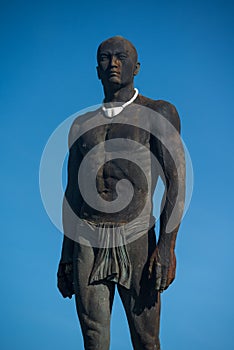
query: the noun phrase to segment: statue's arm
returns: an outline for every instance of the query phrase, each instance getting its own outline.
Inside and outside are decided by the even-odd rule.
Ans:
[[[165,124],[161,127],[162,131],[162,137],[160,142],[156,142],[157,154],[158,159],[164,174],[164,179],[165,191],[161,210],[159,236],[157,247],[150,259],[149,272],[151,276],[153,269],[156,273],[156,289],[162,292],[164,290],[172,283],[175,278],[176,267],[175,244],[177,235],[183,214],[185,193],[185,164],[184,151],[180,135],[180,120],[177,112],[174,106],[166,102],[166,105],[162,106],[160,113],[166,120]]]
[[[77,218],[79,215],[79,211],[82,204],[82,197],[79,190],[78,183],[78,172],[80,164],[82,160],[82,156],[78,148],[77,142],[75,141],[77,133],[77,127],[74,123],[71,128],[69,135],[69,146],[68,169],[68,180],[66,189],[63,201],[63,206],[62,210],[64,235],[61,254],[57,276],[58,278],[58,287],[63,297],[67,297],[71,298],[72,294],[74,294],[73,285],[73,262],[74,240],[76,233],[77,222]]]

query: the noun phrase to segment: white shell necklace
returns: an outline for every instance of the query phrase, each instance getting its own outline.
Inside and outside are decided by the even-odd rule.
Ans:
[[[137,97],[139,93],[138,89],[136,88],[134,88],[135,93],[134,94],[132,98],[129,101],[125,102],[122,106],[116,107],[114,107],[106,108],[103,104],[102,109],[102,110],[106,117],[111,118],[121,113],[125,107],[132,103]]]

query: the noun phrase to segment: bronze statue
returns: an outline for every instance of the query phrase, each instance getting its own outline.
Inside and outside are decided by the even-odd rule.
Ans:
[[[75,293],[77,310],[84,340],[85,350],[109,350],[110,336],[109,332],[111,312],[116,286],[122,301],[127,317],[134,350],[159,350],[160,294],[174,281],[176,268],[175,243],[183,211],[184,199],[184,158],[183,147],[179,136],[180,130],[180,119],[174,106],[166,101],[150,99],[141,95],[134,87],[134,78],[139,72],[140,66],[136,49],[131,42],[120,36],[116,36],[102,42],[97,50],[97,74],[103,86],[105,96],[102,107],[76,118],[70,130],[69,140],[68,182],[64,198],[63,213],[64,237],[61,258],[58,271],[58,287],[63,296],[71,298]],[[154,191],[159,175],[165,183],[165,190],[160,217],[159,239],[156,244],[155,225],[152,206]],[[124,179],[131,183],[133,194],[129,205],[124,208],[116,206],[116,210],[104,210],[112,203],[117,203],[118,197],[123,197],[127,200],[130,195],[125,186]],[[85,198],[88,192],[92,193],[92,187],[89,183],[95,166],[95,183],[98,196],[90,205]],[[168,224],[176,205],[178,210],[174,216],[174,224],[168,230]],[[118,153],[121,149],[123,156],[108,157]],[[102,207],[94,206],[100,198]],[[135,147],[136,151],[129,151],[131,146]],[[88,165],[81,167],[85,159]],[[168,150],[165,142],[170,144]],[[157,163],[152,162],[155,156]],[[175,151],[177,160],[173,155]]]

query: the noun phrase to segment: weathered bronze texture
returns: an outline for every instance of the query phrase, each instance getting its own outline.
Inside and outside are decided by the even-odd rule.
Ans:
[[[77,135],[84,123],[99,115],[104,118],[102,110],[91,112],[77,118],[72,125],[69,136],[68,182],[65,194],[63,209],[64,237],[61,258],[58,271],[58,287],[63,296],[71,298],[75,294],[78,315],[82,330],[85,350],[108,350],[110,341],[109,333],[111,312],[116,287],[120,295],[127,317],[134,350],[160,350],[159,336],[160,314],[160,294],[174,281],[176,268],[175,243],[183,211],[184,191],[183,185],[177,220],[179,224],[167,233],[167,225],[178,196],[179,180],[184,184],[184,158],[183,147],[179,136],[180,130],[180,119],[174,106],[168,102],[160,100],[153,100],[138,94],[134,102],[134,108],[129,106],[126,111],[118,114],[121,122],[116,124],[108,122],[85,132],[80,139]],[[100,143],[119,138],[134,140],[144,146],[143,157],[146,171],[149,175],[150,185],[135,165],[124,159],[116,159],[104,162],[97,174],[96,181],[97,191],[102,198],[109,203],[117,198],[116,185],[124,177],[133,185],[134,195],[131,205],[115,214],[105,213],[93,208],[84,200],[78,184],[77,177],[81,162],[91,149]],[[129,41],[116,35],[100,44],[97,53],[97,74],[103,86],[105,106],[110,107],[117,103],[123,104],[134,96],[134,77],[138,74],[140,66],[136,49]],[[71,238],[76,236],[71,232],[78,229],[72,223],[68,207],[82,220],[90,223],[99,228],[99,233],[107,236],[112,229],[118,230],[125,224],[135,220],[139,229],[143,219],[138,220],[150,192],[150,203],[152,203],[154,191],[160,171],[151,169],[151,153],[156,157],[163,172],[165,191],[160,219],[159,238],[157,244],[154,225],[150,225],[144,234],[132,241],[115,248],[109,247],[96,247],[91,244],[84,244]],[[180,180],[177,167],[170,153],[158,138],[145,130],[123,123],[124,113],[132,118],[141,118],[141,108],[156,112],[164,117],[179,132],[173,136],[163,127],[174,148],[179,151]],[[90,163],[103,156],[99,151],[92,158]],[[149,122],[150,129],[157,128],[157,123]],[[152,207],[149,214],[152,219]],[[130,115],[134,109],[134,115]],[[89,178],[87,173],[87,184]]]

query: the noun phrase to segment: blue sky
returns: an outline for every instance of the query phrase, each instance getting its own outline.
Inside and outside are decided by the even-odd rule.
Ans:
[[[96,49],[100,42],[109,37],[118,34],[126,37],[134,43],[138,50],[141,70],[135,84],[143,95],[156,99],[165,99],[176,105],[182,121],[182,135],[191,155],[195,176],[193,198],[180,230],[176,248],[178,263],[176,282],[162,295],[161,341],[163,350],[176,349],[184,350],[232,348],[234,314],[233,309],[233,206],[233,116],[234,27],[233,23],[234,7],[231,1],[154,1],[134,2],[120,1],[112,3],[105,0],[101,2],[49,1],[0,1],[0,14],[1,80],[0,84],[1,148],[2,225],[1,272],[1,350],[22,349],[26,350],[73,349],[82,349],[82,340],[73,300],[63,300],[56,288],[56,274],[62,239],[62,235],[50,221],[42,205],[38,183],[40,158],[48,138],[58,125],[75,112],[101,102],[103,97],[102,87],[96,76]],[[116,294],[112,323],[111,350],[131,349],[126,320],[122,307]]]

